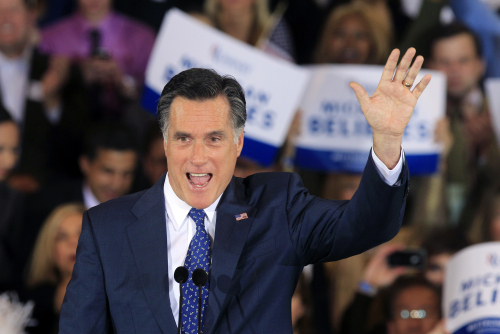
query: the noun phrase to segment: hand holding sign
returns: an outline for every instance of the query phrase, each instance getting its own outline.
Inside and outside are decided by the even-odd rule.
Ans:
[[[411,62],[416,53],[415,48],[410,48],[403,57],[394,75],[400,53],[398,49],[392,51],[385,66],[379,85],[373,95],[369,97],[364,88],[357,83],[353,82],[349,85],[355,92],[364,114],[373,131],[373,148],[376,154],[387,167],[393,169],[399,160],[401,143],[404,131],[411,117],[418,99],[430,81],[431,76],[427,75],[417,84],[412,92],[410,89],[423,63],[423,56],[418,56],[410,69]]]

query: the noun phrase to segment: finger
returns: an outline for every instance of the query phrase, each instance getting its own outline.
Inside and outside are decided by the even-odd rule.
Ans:
[[[354,91],[359,102],[362,110],[364,111],[368,106],[370,101],[370,99],[367,93],[363,87],[359,84],[355,82],[350,82],[350,86]]]
[[[389,56],[386,65],[385,65],[381,79],[381,81],[385,80],[386,81],[391,81],[394,75],[394,72],[396,68],[400,53],[399,49],[394,49]]]
[[[405,78],[404,77],[404,81],[412,85],[413,85],[414,82],[422,66],[424,59],[422,56],[418,56],[408,72]]]
[[[409,48],[401,60],[401,61],[398,66],[393,81],[398,82],[402,82],[406,75],[411,63],[414,56],[415,56],[416,52],[415,48]]]
[[[414,89],[412,93],[418,99],[427,86],[431,80],[431,76],[430,74],[426,74]]]

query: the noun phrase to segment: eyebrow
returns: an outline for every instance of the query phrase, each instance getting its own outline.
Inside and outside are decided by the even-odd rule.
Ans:
[[[191,137],[191,135],[187,133],[178,131],[178,133],[177,131],[174,135],[174,137],[178,138],[176,137]]]
[[[222,130],[216,130],[218,131],[213,131],[206,135],[210,137],[211,136],[219,136],[226,137],[226,132]]]

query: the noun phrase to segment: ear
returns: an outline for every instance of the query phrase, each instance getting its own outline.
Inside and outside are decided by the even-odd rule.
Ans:
[[[165,140],[164,139],[163,144],[165,156],[167,156],[167,144]]]
[[[239,157],[241,153],[243,147],[244,139],[244,131],[241,131],[241,132],[238,138],[237,147],[237,157]]]
[[[81,155],[79,159],[79,165],[80,169],[84,175],[85,176],[87,176],[89,174],[90,166],[90,162],[89,158],[85,155]]]

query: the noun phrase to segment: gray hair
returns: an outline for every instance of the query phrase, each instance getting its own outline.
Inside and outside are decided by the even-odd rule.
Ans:
[[[170,108],[174,99],[179,96],[189,100],[200,101],[214,99],[220,96],[226,97],[230,107],[230,119],[234,133],[234,138],[236,144],[239,136],[244,128],[247,116],[246,111],[246,103],[243,90],[239,83],[231,76],[221,76],[211,69],[193,68],[175,75],[165,86],[158,103],[157,110],[160,128],[161,128],[165,142],[167,142],[167,135],[169,127]]]

